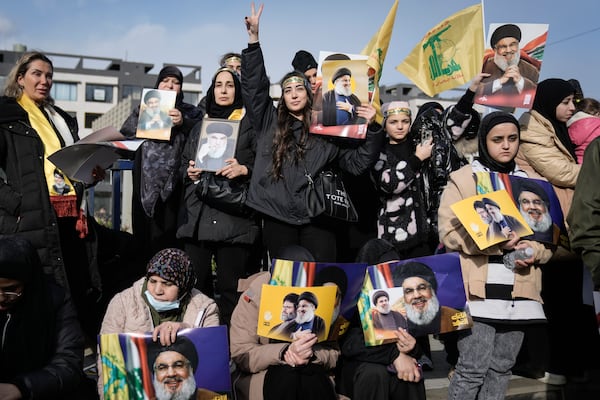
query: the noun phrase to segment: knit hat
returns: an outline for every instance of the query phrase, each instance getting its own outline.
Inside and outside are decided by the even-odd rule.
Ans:
[[[511,24],[506,24],[497,28],[493,33],[491,37],[490,43],[492,48],[494,48],[498,41],[504,38],[509,37],[515,38],[516,40],[520,42],[522,34],[521,35],[521,30],[517,25]]]
[[[314,286],[324,286],[322,285],[329,282],[334,283],[338,286],[340,291],[342,299],[345,295],[347,290],[347,277],[345,272],[340,268],[334,265],[330,265],[325,267],[317,272],[315,277]]]
[[[292,65],[294,69],[304,73],[310,69],[317,68],[317,63],[312,55],[308,52],[304,50],[299,50],[295,55],[292,61]]]
[[[208,125],[206,129],[206,133],[209,135],[215,133],[217,133],[222,134],[228,136],[228,137],[232,135],[233,131],[233,127],[230,125],[226,123],[220,122],[213,122]]]
[[[168,346],[162,346],[159,341],[154,342],[152,341],[147,344],[148,364],[152,371],[157,358],[162,352],[171,351],[181,354],[189,361],[193,371],[195,372],[198,366],[198,356],[196,348],[192,341],[188,338],[184,336],[178,335],[175,342]]]
[[[149,277],[155,275],[176,285],[179,290],[179,298],[191,292],[196,280],[191,260],[185,252],[179,249],[173,248],[167,248],[160,251],[152,257],[148,263],[146,276]]]
[[[333,74],[332,78],[332,82],[334,82],[339,78],[346,75],[352,76],[351,70],[345,67],[341,67]]]
[[[372,299],[373,305],[377,305],[377,302],[380,297],[385,297],[389,299],[389,295],[386,291],[382,290],[378,290],[373,294]]]
[[[317,309],[318,305],[318,300],[315,294],[311,292],[307,291],[302,293],[301,293],[298,298],[298,303],[302,300],[308,301],[308,302],[312,303]]]
[[[433,271],[430,267],[423,263],[411,261],[405,264],[397,266],[392,273],[394,285],[398,287],[402,285],[405,279],[413,277],[418,277],[427,281],[432,287],[434,291],[437,291],[437,281],[435,275]]]

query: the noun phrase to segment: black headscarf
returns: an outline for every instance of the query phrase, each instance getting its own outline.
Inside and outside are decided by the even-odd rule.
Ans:
[[[497,125],[504,123],[511,123],[515,125],[520,141],[520,127],[518,122],[513,115],[502,111],[496,111],[487,115],[482,119],[478,133],[478,155],[477,159],[480,163],[494,172],[507,173],[514,171],[516,165],[514,159],[507,163],[500,163],[492,158],[488,152],[487,143],[487,136],[492,128]]]
[[[556,119],[556,108],[567,96],[575,94],[575,89],[572,84],[565,80],[556,78],[550,78],[538,83],[533,105],[532,109],[540,113],[545,118],[551,122],[557,137],[563,145],[569,152],[576,161],[576,158],[574,146],[569,136],[567,124]]]
[[[243,104],[241,85],[238,75],[233,71],[227,68],[220,68],[214,75],[206,96],[206,112],[209,117],[227,119],[234,110],[242,108]],[[214,93],[216,77],[222,72],[229,72],[233,78],[235,89],[235,95],[233,103],[228,106],[221,106],[216,103]]]
[[[154,88],[158,88],[159,83],[165,78],[170,76],[171,77],[176,77],[179,81],[181,86],[176,98],[176,107],[182,102],[184,97],[183,92],[183,75],[180,69],[174,66],[166,66],[161,69],[158,75],[156,83]]]
[[[0,377],[8,378],[42,368],[54,354],[55,348],[55,334],[56,324],[53,303],[36,249],[25,239],[18,236],[9,236],[0,239],[0,277],[19,281],[24,284],[23,293],[17,302],[8,310],[11,320],[9,324],[9,328],[5,334],[3,347],[0,353]],[[6,314],[0,313],[1,319],[5,318]]]
[[[444,112],[444,108],[441,104],[437,102],[431,101],[432,102],[427,102],[422,104],[419,108],[415,117],[415,121],[419,118],[421,114],[430,109],[434,109],[438,111],[439,111],[440,115]]]

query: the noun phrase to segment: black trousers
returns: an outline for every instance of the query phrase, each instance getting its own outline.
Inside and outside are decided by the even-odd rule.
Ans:
[[[277,258],[283,248],[290,245],[298,245],[307,249],[312,255],[317,262],[336,262],[336,236],[332,225],[334,221],[324,219],[316,221],[313,223],[302,225],[293,225],[268,217],[264,217],[263,236],[264,243],[272,258]],[[308,261],[306,260],[294,260],[297,261]]]
[[[334,389],[333,383],[323,366],[315,364],[308,364],[306,365],[293,368],[287,365],[273,365],[268,367],[265,377],[263,390],[264,400],[306,400],[310,399],[329,400],[336,400],[337,396]]]
[[[426,400],[426,392],[423,378],[418,382],[408,382],[398,379],[394,373],[388,371],[385,365],[363,362],[358,365],[354,377],[354,383],[352,399],[371,400],[380,400],[399,399],[422,400]]]
[[[246,276],[247,265],[251,257],[252,249],[250,245],[203,241],[197,242],[189,241],[184,244],[185,250],[192,260],[197,278],[196,287],[206,295],[216,299],[222,323],[229,325],[232,313],[240,296],[237,290],[238,280]],[[212,263],[214,259],[216,266],[216,282],[213,287]]]

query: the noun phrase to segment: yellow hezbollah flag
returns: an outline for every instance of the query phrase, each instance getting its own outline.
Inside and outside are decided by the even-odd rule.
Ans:
[[[395,1],[380,29],[375,34],[367,45],[360,54],[369,56],[367,63],[368,67],[369,85],[369,99],[377,111],[376,121],[381,124],[383,119],[380,107],[379,86],[379,82],[382,72],[384,60],[386,56],[390,41],[395,20],[399,0]]]
[[[100,351],[102,366],[102,373],[104,397],[105,400],[121,400],[130,399],[130,395],[127,380],[127,373],[123,353],[121,348],[118,334],[102,334],[100,337]]]
[[[483,57],[484,44],[483,39],[483,19],[481,3],[460,11],[441,22],[427,33],[422,40],[396,69],[402,73],[430,97],[443,91],[451,89],[469,82],[481,69],[481,61]]]

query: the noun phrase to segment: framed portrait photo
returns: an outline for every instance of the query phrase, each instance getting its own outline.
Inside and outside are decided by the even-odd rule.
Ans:
[[[239,133],[240,121],[232,120],[209,118],[204,118],[202,124],[195,160],[195,166],[205,171],[214,172],[219,170],[227,165],[226,160],[234,157],[236,145]]]

